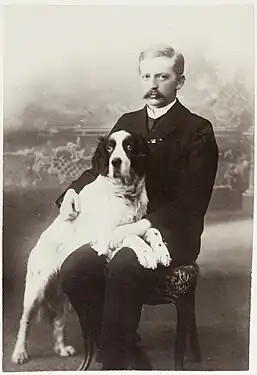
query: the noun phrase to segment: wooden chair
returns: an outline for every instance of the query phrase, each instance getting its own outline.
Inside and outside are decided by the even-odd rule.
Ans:
[[[173,269],[171,273],[165,277],[164,283],[156,288],[148,299],[145,304],[149,305],[168,304],[173,303],[176,307],[177,315],[177,319],[175,343],[175,370],[182,370],[184,365],[184,360],[187,335],[189,336],[189,340],[194,361],[199,362],[201,361],[201,355],[197,331],[195,313],[195,293],[197,282],[199,275],[199,266],[194,262],[188,265],[184,265]],[[94,353],[94,343],[89,336],[84,342],[85,356],[78,370],[84,371],[88,369],[91,363]]]

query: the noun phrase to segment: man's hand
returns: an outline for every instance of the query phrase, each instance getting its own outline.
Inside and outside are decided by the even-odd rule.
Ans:
[[[113,232],[110,239],[109,244],[109,248],[113,250],[114,250],[122,246],[122,244],[126,236],[132,235],[136,235],[141,237],[144,236],[147,231],[151,226],[151,225],[150,221],[146,219],[142,219],[135,223],[122,225],[116,228]]]
[[[60,215],[63,221],[71,221],[75,219],[79,214],[81,210],[80,202],[80,198],[78,194],[76,193],[74,189],[69,189],[66,193],[60,208]]]

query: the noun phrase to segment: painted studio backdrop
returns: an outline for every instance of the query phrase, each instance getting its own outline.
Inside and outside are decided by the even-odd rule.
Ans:
[[[4,336],[5,344],[4,365],[7,370],[19,371],[10,361],[11,352],[20,313],[25,265],[29,251],[40,233],[57,213],[53,202],[64,189],[88,167],[99,135],[107,133],[123,113],[140,108],[143,104],[138,73],[138,56],[141,50],[153,43],[167,43],[182,51],[186,62],[185,70],[186,82],[177,97],[191,110],[209,119],[213,124],[219,147],[219,166],[209,213],[219,219],[229,214],[229,219],[239,215],[251,217],[253,200],[253,108],[254,104],[253,47],[253,9],[250,5],[217,6],[5,6],[4,65],[4,179],[4,295],[5,311]],[[246,226],[245,221],[240,228],[247,234],[248,253],[224,256],[218,259],[217,269],[225,271],[230,258],[244,263],[247,273],[244,277],[245,292],[238,304],[238,312],[245,305],[245,319],[242,324],[244,330],[238,341],[242,347],[221,360],[223,350],[215,348],[221,352],[212,358],[213,348],[207,339],[205,348],[211,360],[204,363],[203,370],[242,370],[248,367],[249,271],[251,267],[251,220]],[[224,316],[222,310],[211,315],[209,328],[219,319],[226,325],[231,318]],[[158,369],[169,369],[157,355]],[[224,231],[229,235],[238,231],[234,227]],[[207,312],[202,319],[203,325],[208,326]],[[221,306],[230,297],[222,295]],[[201,312],[208,309],[203,299]],[[203,254],[203,264],[210,264]],[[36,369],[29,363],[25,369]],[[207,259],[215,259],[214,252]],[[213,294],[206,289],[206,296]],[[235,342],[235,337],[231,336],[231,342]]]

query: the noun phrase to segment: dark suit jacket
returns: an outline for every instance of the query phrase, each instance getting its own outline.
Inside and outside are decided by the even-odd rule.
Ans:
[[[168,246],[175,264],[183,264],[196,259],[200,250],[200,240],[204,225],[204,218],[209,202],[214,183],[217,168],[218,156],[218,150],[211,123],[207,120],[191,112],[177,100],[173,107],[161,118],[156,127],[149,132],[146,107],[137,111],[124,114],[118,121],[111,131],[123,130],[140,134],[150,141],[150,155],[149,166],[146,176],[146,185],[149,201],[147,217],[153,226],[161,231]],[[91,169],[86,171],[69,187],[78,192],[87,184],[93,181],[99,173],[95,170]],[[56,202],[60,205],[63,195]]]

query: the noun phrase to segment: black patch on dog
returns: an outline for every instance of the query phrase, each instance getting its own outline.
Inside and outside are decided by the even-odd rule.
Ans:
[[[131,177],[133,181],[136,178],[141,178],[146,172],[148,160],[149,152],[149,147],[147,142],[141,134],[134,133],[130,133],[123,141],[122,145],[127,156],[131,161]],[[109,170],[109,159],[116,146],[116,143],[114,139],[110,139],[110,135],[108,136],[100,137],[99,142],[93,156],[92,161],[92,167],[96,169],[97,173],[107,177]]]
[[[131,167],[133,174],[134,174],[139,177],[142,177],[146,172],[147,167],[148,163],[149,151],[149,147],[147,141],[141,134],[131,133],[130,134],[127,138],[123,140],[123,147],[128,157],[131,161]]]
[[[110,155],[107,150],[108,138],[108,136],[104,136],[99,138],[99,142],[95,151],[92,158],[92,166],[97,172],[99,174],[106,176],[108,175],[109,165],[109,159]]]

